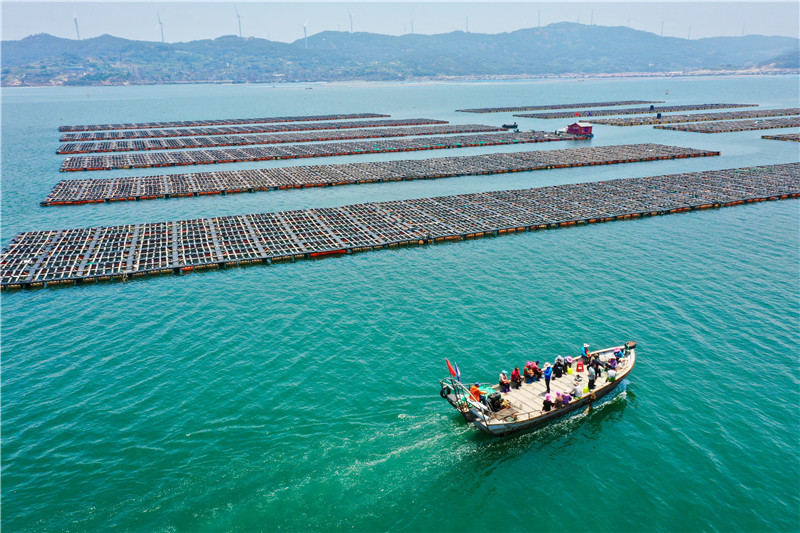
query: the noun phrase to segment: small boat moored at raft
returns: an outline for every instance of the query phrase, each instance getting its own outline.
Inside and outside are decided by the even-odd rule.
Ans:
[[[552,378],[550,384],[551,394],[571,391],[575,379],[579,378],[583,388],[588,384],[588,360],[596,355],[604,365],[618,349],[622,354],[617,363],[615,379],[609,381],[607,372],[596,379],[594,390],[584,392],[579,398],[574,398],[565,406],[545,412],[541,410],[546,391],[544,378],[528,384],[524,382],[517,388],[512,387],[508,393],[500,393],[500,385],[481,387],[488,400],[485,404],[476,400],[471,396],[469,388],[460,382],[458,374],[440,381],[441,387],[440,395],[464,416],[465,420],[489,435],[502,436],[531,430],[591,406],[613,391],[624,380],[634,367],[636,341],[631,341],[621,345],[590,352],[588,357],[584,356],[575,360],[572,373],[565,373],[561,378]]]

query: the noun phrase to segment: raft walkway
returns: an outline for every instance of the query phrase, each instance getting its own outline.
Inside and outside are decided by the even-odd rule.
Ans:
[[[673,115],[667,115],[660,118],[651,116],[639,117],[622,117],[606,119],[590,119],[587,121],[596,124],[618,126],[633,126],[652,125],[676,123],[695,122],[741,119],[785,116],[800,115],[800,108],[796,107],[794,108],[772,109],[764,109],[740,111],[712,113],[704,113]]]
[[[430,244],[544,229],[629,219],[762,201],[800,197],[800,163],[787,164],[551,186],[546,187],[351,205],[340,207],[100,227],[25,232],[17,235],[0,255],[0,286],[4,289],[35,288],[145,277],[265,263],[290,262],[392,247]]]
[[[499,107],[485,108],[463,109],[457,109],[456,112],[483,113],[516,112],[542,110],[569,109],[596,107],[605,107],[625,105],[635,105],[664,103],[664,101],[624,100],[626,101],[612,101],[584,103],[560,104],[533,105],[514,107]]]
[[[653,127],[659,129],[701,133],[722,133],[794,127],[800,127],[800,117],[787,117],[783,118],[756,120],[741,120],[717,122],[706,122],[677,125],[659,125]]]
[[[317,142],[373,138],[454,134],[495,132],[507,130],[498,127],[476,124],[467,124],[461,125],[448,124],[442,125],[393,128],[339,130],[331,131],[317,131],[264,135],[222,136],[204,137],[188,137],[161,139],[71,143],[63,145],[57,150],[56,154],[75,154],[113,152],[163,150],[207,148],[303,142]]]
[[[789,134],[765,135],[762,136],[763,139],[775,140],[800,142],[800,133],[791,133]]]
[[[183,137],[269,133],[283,133],[303,131],[334,130],[360,128],[390,127],[447,124],[447,121],[423,118],[411,118],[409,119],[398,119],[326,122],[293,123],[285,124],[264,124],[190,128],[178,129],[162,129],[106,131],[66,133],[60,137],[60,142],[110,141],[119,140]]]
[[[568,118],[616,115],[640,114],[687,111],[696,110],[705,110],[750,107],[757,107],[758,104],[740,104],[718,103],[712,103],[710,104],[676,105],[670,106],[656,106],[633,108],[607,109],[598,109],[570,112],[535,113],[519,114],[512,115],[516,117],[547,119],[563,119]]]
[[[204,126],[215,126],[219,125],[288,122],[334,120],[391,117],[391,115],[371,113],[351,113],[347,114],[312,115],[257,118],[209,119],[182,121],[107,124],[83,125],[67,125],[59,127],[59,131],[64,132],[109,130],[134,129],[166,128]]]
[[[297,144],[233,149],[203,150],[184,152],[167,152],[67,157],[62,163],[60,171],[85,171],[215,164],[225,163],[368,154],[486,146],[543,142],[589,140],[586,135],[561,134],[542,132],[506,132],[449,136],[436,136],[387,140]]]
[[[488,154],[427,159],[284,167],[251,170],[215,171],[199,173],[105,179],[61,180],[41,204],[45,206],[81,204],[229,194],[262,191],[429,179],[471,175],[482,175],[595,165],[600,165],[720,155],[716,152],[653,144],[635,144],[567,149]]]

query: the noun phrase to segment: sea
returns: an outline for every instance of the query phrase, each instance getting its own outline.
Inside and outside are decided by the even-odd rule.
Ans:
[[[789,200],[437,245],[391,249],[320,260],[101,284],[2,293],[2,530],[9,531],[273,532],[278,531],[795,532],[800,530],[800,200]],[[800,161],[800,143],[761,139],[763,134],[797,132],[793,129],[707,134],[628,127],[595,126],[592,141],[554,143],[192,167],[192,171],[419,158],[650,142],[721,151],[714,157],[405,182],[83,206],[40,207],[39,203],[59,180],[188,172],[180,168],[60,174],[59,125],[367,112],[496,125],[516,120],[522,129],[555,130],[573,121],[514,118],[510,113],[471,115],[455,109],[636,99],[665,101],[669,104],[752,103],[768,108],[798,106],[800,89],[796,75],[609,79],[245,85],[6,88],[2,90],[2,247],[19,232],[268,212]],[[449,376],[445,358],[458,365],[464,381],[496,382],[500,370],[579,353],[584,342],[600,348],[637,341],[637,366],[613,397],[590,410],[530,433],[504,438],[484,436],[439,397],[439,380]]]

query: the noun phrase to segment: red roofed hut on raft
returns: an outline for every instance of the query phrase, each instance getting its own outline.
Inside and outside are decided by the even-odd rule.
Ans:
[[[567,128],[567,133],[573,134],[593,136],[592,131],[592,124],[585,122],[577,122],[569,125]]]

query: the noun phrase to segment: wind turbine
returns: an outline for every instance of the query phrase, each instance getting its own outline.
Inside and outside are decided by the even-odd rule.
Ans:
[[[350,32],[352,35],[353,31],[353,22],[352,15],[349,10],[346,10],[348,14],[349,18],[350,26]]]
[[[165,42],[163,29],[164,25],[160,18],[160,14],[161,13],[157,12],[158,24],[160,28],[161,36],[161,40],[163,44]]]
[[[239,37],[242,38],[241,19],[240,14],[239,16],[238,10],[234,4],[234,8],[237,20],[238,21]]]
[[[78,40],[81,40],[79,30],[77,17],[77,13],[78,12],[74,11],[74,17],[73,15],[74,24],[76,29],[77,37]]]
[[[304,39],[304,44],[306,51],[308,47],[307,44],[307,27],[308,21],[307,19],[303,25]]]

